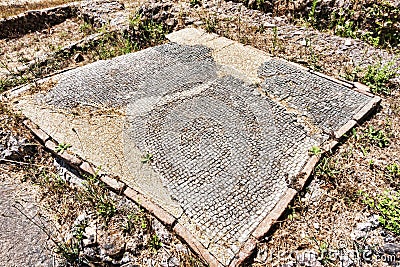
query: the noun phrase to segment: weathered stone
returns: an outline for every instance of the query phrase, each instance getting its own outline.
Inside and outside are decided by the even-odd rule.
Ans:
[[[322,147],[334,131],[340,138],[353,116],[373,99],[369,96],[353,90],[346,84],[282,60],[274,59],[256,49],[238,44],[228,39],[194,29],[168,35],[175,41],[105,61],[98,62],[60,74],[57,85],[46,92],[31,96],[22,96],[15,106],[55,139],[72,144],[71,151],[87,161],[80,168],[92,173],[96,166],[102,166],[102,170],[119,176],[128,187],[123,193],[141,205],[174,230],[188,241],[210,263],[229,265],[237,254],[237,265],[246,258],[255,243],[245,243],[251,238],[260,239],[279,217],[297,192],[289,186],[302,187],[319,157],[310,157],[309,151],[312,146]],[[78,114],[73,117],[65,115],[72,109]],[[259,88],[267,94],[254,93]]]

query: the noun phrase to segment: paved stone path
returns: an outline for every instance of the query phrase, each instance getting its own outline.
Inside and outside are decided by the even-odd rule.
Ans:
[[[107,172],[119,176],[124,183],[158,205],[186,231],[177,232],[212,265],[238,265],[254,248],[256,240],[262,237],[283,211],[296,193],[304,184],[319,157],[308,154],[311,147],[318,146],[328,150],[337,143],[333,138],[339,138],[352,127],[378,103],[379,99],[349,83],[338,81],[282,60],[272,58],[260,51],[218,36],[190,28],[169,34],[170,43],[106,61],[101,61],[52,77],[51,85],[19,96],[13,105],[56,141],[72,144],[70,151]]]
[[[32,190],[31,186],[19,182],[17,176],[5,171],[0,167],[0,261],[2,266],[56,266],[55,256],[52,252],[53,247],[45,233],[40,229],[30,220],[26,216],[31,218],[40,224],[45,223],[37,213],[38,209],[35,199],[35,194]]]

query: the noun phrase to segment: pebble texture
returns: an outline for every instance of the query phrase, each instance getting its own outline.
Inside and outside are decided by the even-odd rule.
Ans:
[[[184,41],[169,43],[106,61],[100,61],[62,74],[57,85],[48,92],[37,97],[37,103],[44,107],[67,111],[79,107],[89,107],[103,110],[116,108],[125,110],[124,137],[124,158],[137,159],[128,164],[136,177],[121,177],[128,185],[131,178],[138,184],[148,168],[157,174],[172,198],[179,204],[183,211],[177,220],[224,265],[228,265],[256,228],[281,199],[309,159],[309,149],[313,146],[321,146],[329,137],[328,133],[341,127],[368,102],[370,98],[337,83],[279,60],[269,59],[258,67],[259,78],[263,79],[260,88],[239,78],[248,75],[233,68],[240,65],[236,61],[229,63],[229,55],[225,55],[234,44],[225,42],[218,47],[218,38],[214,35],[203,40],[213,39],[214,49],[201,44],[185,45]],[[242,54],[240,60],[246,61],[246,56],[254,57],[255,49],[253,54]],[[157,190],[149,189],[148,194],[156,198]],[[147,160],[141,161],[142,156],[147,154]],[[267,92],[266,96],[259,91]],[[204,33],[196,32],[204,37]]]
[[[265,63],[258,73],[265,78],[262,88],[267,94],[271,94],[280,100],[288,103],[290,107],[297,110],[312,120],[319,128],[328,133],[338,130],[344,124],[349,121],[358,110],[369,102],[372,98],[356,92],[350,88],[325,78],[311,74],[307,71],[294,66],[282,60],[274,59]]]

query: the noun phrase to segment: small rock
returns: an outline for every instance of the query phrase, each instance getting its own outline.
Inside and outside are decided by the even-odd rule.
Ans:
[[[381,216],[374,214],[376,215],[372,215],[369,219],[369,223],[371,224],[372,228],[373,229],[378,227],[380,223],[379,221],[379,217]]]
[[[317,230],[320,228],[319,223],[313,223],[314,228]]]
[[[282,267],[294,267],[297,265],[292,261],[286,263],[282,265],[280,266]]]
[[[307,46],[307,41],[303,39],[304,40],[299,41],[299,44],[303,46]]]
[[[188,254],[188,249],[182,244],[176,244],[175,246],[175,250],[178,252],[185,253],[183,254]]]
[[[77,53],[74,57],[73,59],[75,63],[78,63],[84,61],[84,58],[82,54],[81,53]]]
[[[194,24],[196,26],[200,26],[204,24],[204,22],[200,20],[199,21],[195,21]]]
[[[276,24],[268,23],[264,23],[263,26],[265,28],[273,28],[277,27]]]
[[[166,25],[172,27],[176,25],[177,21],[173,18],[168,18],[165,22]]]
[[[83,213],[79,215],[78,216],[73,223],[73,227],[76,226],[81,225],[85,223],[87,219],[87,215],[84,213]]]
[[[344,45],[347,46],[351,46],[352,45],[352,41],[350,39],[346,39]]]
[[[371,230],[372,228],[372,224],[370,222],[367,222],[363,223],[357,223],[356,230],[361,231],[363,231],[367,232]]]
[[[94,247],[84,247],[81,253],[82,258],[84,258],[94,260],[100,258],[98,257],[99,251]]]
[[[124,249],[125,245],[124,238],[117,232],[113,232],[115,233],[110,233],[109,235],[105,233],[100,237],[98,239],[99,246],[101,250],[101,254],[111,257],[116,257],[122,253]]]
[[[153,222],[153,228],[155,232],[155,233],[163,244],[168,244],[170,243],[172,238],[170,233],[158,220],[154,219]]]
[[[97,241],[97,229],[96,225],[90,225],[85,228],[84,237],[83,241],[82,239],[83,244],[85,247],[90,246],[96,243]]]
[[[132,262],[133,260],[130,253],[126,252],[125,252],[121,260],[120,259],[120,264],[126,264]]]
[[[400,244],[394,243],[387,243],[385,244],[384,244],[383,248],[384,252],[388,253],[386,254],[391,254],[393,255],[398,253],[399,251],[400,253]]]
[[[354,230],[353,230],[350,235],[351,239],[355,241],[358,240],[362,239],[362,238],[366,237],[367,233],[366,231]]]
[[[171,267],[177,267],[181,266],[180,260],[176,257],[170,257],[168,261],[168,266]]]

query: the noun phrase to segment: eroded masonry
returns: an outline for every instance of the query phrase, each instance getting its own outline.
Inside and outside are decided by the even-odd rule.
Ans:
[[[48,148],[53,149],[56,143],[68,143],[73,146],[65,153],[75,158],[71,162],[81,167],[92,164],[93,168],[101,167],[102,172],[118,177],[126,186],[124,192],[134,200],[146,207],[168,225],[211,265],[237,266],[253,250],[258,239],[265,234],[306,180],[318,159],[308,151],[314,146],[328,151],[343,134],[357,124],[380,100],[350,83],[338,81],[280,59],[272,58],[258,50],[215,35],[190,28],[169,35],[169,43],[105,61],[101,61],[57,75],[45,81],[39,89],[26,89],[12,92],[14,107],[30,120],[33,128],[41,130]]]

